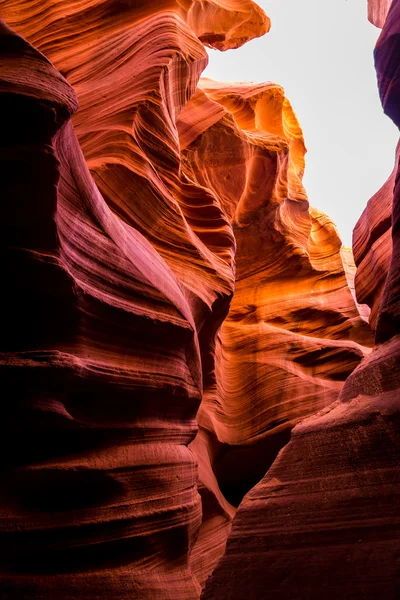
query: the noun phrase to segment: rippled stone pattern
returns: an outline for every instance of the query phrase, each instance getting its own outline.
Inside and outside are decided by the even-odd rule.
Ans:
[[[293,429],[290,442],[284,447],[262,481],[246,495],[237,512],[224,555],[206,586],[202,596],[205,600],[275,597],[289,600],[297,599],[378,598],[394,600],[399,596],[400,514],[400,471],[398,461],[400,449],[400,389],[399,266],[399,215],[400,195],[398,173],[394,182],[391,236],[393,249],[378,310],[374,304],[377,342],[372,352],[348,377],[338,400],[325,409],[305,419]],[[400,1],[394,0],[376,50],[376,63],[384,107],[399,126],[396,109],[400,104],[400,95],[396,96],[400,58]],[[392,195],[388,185],[371,200],[359,224],[355,236],[357,253],[364,245],[365,255],[359,269],[367,274],[374,270],[373,231],[381,232],[379,223],[382,216],[376,213],[378,201],[382,199],[385,211]],[[375,301],[376,288],[370,287],[371,296]],[[382,254],[378,254],[381,266],[389,263],[382,261]]]
[[[236,242],[236,273],[235,290],[230,309],[216,340],[215,369],[205,378],[203,399],[197,418],[201,431],[192,446],[199,457],[199,446],[207,449],[207,463],[212,465],[212,484],[207,486],[216,499],[211,510],[204,502],[200,541],[208,540],[207,559],[216,561],[224,548],[230,505],[237,506],[246,492],[261,478],[290,437],[290,430],[299,419],[336,400],[347,376],[367,353],[372,341],[369,328],[359,311],[352,294],[354,267],[348,254],[343,254],[335,227],[325,215],[309,207],[302,183],[305,148],[301,130],[282,88],[275,84],[227,86],[203,78],[200,88],[182,111],[178,125],[184,150],[183,166],[198,183],[214,192],[231,222]],[[202,462],[200,457],[200,480],[205,481]],[[220,499],[229,501],[228,510]],[[196,543],[193,557],[199,556]],[[205,571],[197,576],[204,581]],[[216,535],[217,524],[221,533]]]
[[[233,234],[215,199],[181,173],[179,140],[176,122],[182,108],[193,93],[208,59],[203,45],[189,25],[195,2],[41,2],[2,1],[2,18],[29,42],[3,25],[1,32],[0,103],[6,117],[2,139],[2,174],[5,185],[5,231],[2,262],[6,265],[7,319],[3,340],[2,371],[9,397],[2,420],[2,479],[0,587],[3,598],[167,598],[199,598],[200,586],[187,562],[201,523],[202,508],[198,487],[198,461],[188,446],[197,432],[196,414],[202,397],[202,354],[207,355],[212,334],[228,307],[233,287]],[[218,29],[218,44],[233,48],[268,29],[269,21],[253,2],[232,2],[218,8],[218,3],[199,4],[206,35],[212,22]]]
[[[386,281],[392,253],[392,215],[393,193],[400,154],[400,143],[396,152],[395,166],[392,173],[380,190],[371,198],[357,223],[353,232],[353,248],[354,258],[357,268],[355,279],[355,290],[358,301],[367,305],[371,308],[369,323],[372,329],[375,330],[383,291]]]
[[[265,474],[298,421],[336,401],[350,372],[371,352],[372,340],[366,310],[354,298],[354,266],[329,217],[309,206],[302,182],[305,148],[301,129],[283,89],[278,84],[222,84],[199,78],[208,61],[204,45],[227,51],[269,30],[269,18],[249,0],[159,0],[152,2],[3,0],[1,38],[4,59],[0,66],[0,106],[5,119],[2,140],[2,179],[5,183],[5,231],[2,246],[7,305],[1,364],[8,396],[1,425],[3,495],[0,499],[0,589],[5,598],[94,599],[195,600],[223,553],[236,509],[243,497]]]
[[[341,244],[334,226],[325,215],[309,207],[302,183],[305,148],[300,127],[282,88],[274,84],[253,85],[249,84],[228,85],[202,79],[198,90],[182,111],[178,123],[183,154],[182,167],[190,178],[215,195],[232,227],[236,243],[236,267],[235,290],[229,312],[216,339],[214,360],[202,361],[205,371],[203,399],[197,418],[201,431],[192,446],[200,461],[200,480],[214,496],[214,503],[203,502],[203,521],[200,531],[200,542],[206,549],[207,564],[215,564],[223,549],[233,508],[268,469],[282,446],[288,442],[291,428],[299,419],[336,400],[346,377],[369,351],[372,340],[365,316],[361,316],[349,286],[353,286],[354,264],[341,251]],[[195,563],[200,553],[197,543],[192,554],[194,567],[202,584],[207,572],[199,572]],[[206,463],[213,470],[205,476]],[[201,485],[200,494],[207,493]]]
[[[380,95],[385,112],[400,129],[400,2],[396,0],[392,4],[384,27],[376,45],[375,54],[375,62],[377,70]],[[400,279],[399,265],[400,257],[400,240],[399,236],[400,214],[400,201],[399,170],[397,170],[393,193],[392,224],[392,253],[386,285],[383,292],[377,326],[376,336],[378,341],[384,341],[391,338],[394,331],[399,331],[400,325],[400,297],[399,293]],[[396,161],[398,167],[398,157]]]
[[[3,476],[1,506],[1,551],[0,590],[4,598],[116,598],[185,598],[198,596],[199,588],[186,564],[188,554],[201,520],[201,506],[196,487],[196,460],[187,446],[196,432],[195,414],[201,398],[201,373],[196,328],[187,300],[167,264],[140,232],[114,214],[98,190],[86,164],[68,116],[76,109],[76,97],[71,87],[46,59],[22,39],[3,27],[2,44],[8,58],[1,74],[1,106],[8,118],[9,144],[2,160],[6,185],[8,248],[2,258],[10,269],[6,281],[11,292],[8,297],[6,333],[2,345],[9,353],[1,360],[9,398],[2,420],[2,442],[12,439],[2,450]]]
[[[217,339],[215,376],[206,387],[198,418],[199,425],[216,437],[221,447],[220,456],[214,456],[214,467],[230,501],[237,505],[243,495],[264,473],[294,425],[300,418],[326,406],[336,399],[347,376],[367,353],[372,342],[369,327],[359,313],[348,284],[340,250],[341,244],[334,226],[327,216],[309,207],[302,181],[305,149],[301,130],[282,88],[274,84],[228,86],[202,79],[200,85],[207,97],[225,109],[219,118],[215,108],[213,124],[185,149],[183,165],[190,168],[198,183],[215,192],[231,222],[237,246],[235,291],[230,310]],[[190,112],[208,106],[199,91],[182,112],[183,120]]]

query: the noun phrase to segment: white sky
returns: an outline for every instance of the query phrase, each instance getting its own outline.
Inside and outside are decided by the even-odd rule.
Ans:
[[[259,0],[258,4],[262,6],[272,21],[271,31],[261,38],[248,42],[242,48],[225,52],[209,50],[210,63],[203,75],[221,81],[272,81],[283,86],[302,126],[307,149],[304,183],[308,193],[310,204],[327,213],[336,224],[344,244],[351,245],[352,230],[368,200],[384,183],[393,168],[395,147],[399,136],[398,130],[382,110],[378,94],[372,52],[380,31],[367,21],[367,0]]]

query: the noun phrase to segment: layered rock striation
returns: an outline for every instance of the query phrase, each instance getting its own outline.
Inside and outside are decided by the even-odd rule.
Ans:
[[[283,89],[277,84],[220,84],[200,77],[208,61],[204,45],[226,51],[268,31],[269,18],[249,0],[162,0],[130,3],[3,0],[1,34],[4,59],[0,67],[0,104],[5,120],[1,166],[5,189],[5,236],[2,248],[8,293],[1,365],[9,395],[2,421],[2,480],[7,491],[0,499],[0,587],[5,598],[86,598],[195,599],[222,555],[237,507],[243,498],[225,555],[206,588],[205,597],[258,598],[269,575],[261,561],[267,547],[279,572],[281,556],[267,540],[268,523],[279,522],[280,499],[275,517],[264,490],[274,473],[301,482],[293,494],[293,526],[310,508],[309,493],[335,484],[336,472],[324,479],[333,463],[339,471],[347,459],[346,431],[359,424],[359,414],[351,403],[370,373],[385,369],[385,350],[370,354],[373,343],[365,308],[356,303],[353,287],[354,267],[329,217],[310,207],[302,182],[305,148],[301,129]],[[374,478],[392,446],[384,439],[376,454],[374,432],[368,441]],[[320,410],[314,441],[313,417],[294,429],[293,438],[275,461],[296,423]],[[240,584],[232,575],[246,551],[251,559]],[[353,475],[361,470],[357,463],[344,488],[358,507]],[[282,593],[296,582],[296,569],[291,576],[275,589]],[[392,317],[393,293],[385,290],[386,314]],[[378,422],[377,436],[383,437],[390,410]],[[328,450],[336,444],[337,455],[323,472]],[[254,519],[265,523],[265,529],[254,539]],[[301,460],[312,484],[295,470]],[[370,304],[380,290],[357,298]],[[370,255],[371,235],[358,255]],[[383,389],[374,387],[392,399],[393,382]],[[337,410],[337,429],[325,424]],[[274,463],[265,480],[246,495]],[[396,341],[388,341],[394,361]],[[384,326],[378,314],[378,331],[387,331]],[[372,401],[359,409],[367,415]],[[281,535],[288,535],[287,515]],[[254,548],[246,550],[251,535]]]
[[[398,597],[400,586],[398,560],[400,549],[400,474],[398,464],[400,445],[399,363],[398,286],[398,232],[399,179],[397,166],[389,181],[371,200],[355,230],[355,256],[359,266],[356,282],[358,300],[370,303],[376,336],[375,348],[348,377],[338,400],[325,409],[305,419],[293,429],[290,442],[282,450],[262,481],[246,495],[237,512],[224,556],[206,585],[202,598],[239,600],[245,597],[255,600],[270,595],[290,599],[377,598],[394,599]],[[379,84],[384,108],[399,126],[397,109],[400,99],[396,92],[400,55],[398,47],[400,2],[394,0],[375,52]]]
[[[5,261],[11,270],[5,285],[12,290],[7,309],[9,332],[4,341],[3,367],[11,396],[2,425],[4,435],[11,432],[12,445],[3,454],[6,497],[2,499],[2,553],[0,583],[6,597],[35,597],[42,595],[58,598],[86,597],[197,598],[200,590],[187,561],[201,522],[201,500],[197,490],[197,460],[188,446],[197,431],[195,416],[202,397],[202,370],[198,331],[212,327],[221,314],[211,308],[216,301],[227,307],[233,286],[233,238],[219,206],[207,205],[207,196],[180,175],[179,142],[176,126],[177,115],[194,90],[206,62],[205,48],[186,24],[182,7],[160,6],[146,12],[147,2],[121,12],[111,21],[113,6],[101,3],[47,5],[41,26],[36,2],[27,4],[3,3],[5,18],[50,57],[77,90],[81,107],[72,126],[69,118],[77,109],[75,91],[45,57],[4,25],[2,36],[5,58],[1,74],[2,108],[8,119],[9,132],[3,152],[6,180],[7,232]],[[211,249],[206,238],[208,225],[215,240]]]
[[[380,304],[388,273],[392,251],[392,215],[393,191],[398,168],[400,145],[398,145],[395,166],[389,178],[381,188],[369,201],[353,231],[353,251],[357,270],[355,278],[355,290],[358,301],[365,304],[371,308],[369,319],[370,326],[375,331],[380,308]]]
[[[196,487],[196,459],[187,447],[196,432],[195,414],[201,398],[201,370],[196,328],[188,302],[167,264],[142,234],[112,212],[93,181],[68,117],[77,108],[74,91],[45,58],[22,39],[3,26],[2,37],[8,60],[2,74],[2,108],[8,116],[11,133],[6,158],[9,245],[5,259],[11,268],[7,284],[11,290],[7,313],[9,330],[2,365],[10,396],[2,422],[2,441],[11,440],[2,453],[3,485],[6,492],[1,499],[1,560],[0,581],[3,597],[99,598],[154,597],[186,598],[198,596],[198,587],[187,565],[187,556],[201,520],[201,506]]]
[[[204,79],[200,84],[206,95],[226,109],[220,119],[198,137],[184,152],[184,166],[189,162],[197,182],[215,191],[231,221],[237,246],[235,258],[236,266],[235,290],[230,310],[217,339],[215,384],[205,391],[198,417],[199,425],[215,435],[222,446],[220,474],[224,487],[231,487],[233,496],[229,499],[236,504],[267,468],[268,454],[271,462],[290,429],[299,418],[329,404],[336,398],[348,374],[368,351],[365,347],[371,343],[369,328],[361,318],[349,289],[340,252],[341,245],[334,226],[324,214],[310,208],[301,182],[305,150],[301,131],[282,89],[276,85],[224,87]],[[190,111],[190,102],[182,116]]]
[[[300,418],[326,406],[336,399],[348,374],[368,352],[368,347],[372,342],[369,328],[359,313],[348,284],[340,250],[341,245],[334,226],[325,215],[309,207],[302,182],[305,149],[301,130],[282,88],[274,84],[251,85],[247,84],[233,85],[219,84],[206,79],[200,81],[200,88],[185,107],[178,121],[181,142],[183,171],[193,180],[215,195],[231,225],[236,242],[235,264],[236,268],[235,289],[229,313],[223,323],[215,342],[214,360],[202,364],[210,370],[205,374],[203,399],[197,417],[200,431],[192,446],[200,460],[200,482],[208,480],[207,493],[212,491],[216,500],[208,517],[204,502],[200,542],[205,547],[205,532],[219,523],[221,530],[219,541],[213,531],[206,554],[211,562],[223,548],[232,513],[229,505],[237,506],[245,493],[263,476],[279,450],[289,439],[291,428]],[[199,453],[206,449],[211,478],[204,475],[204,458]],[[199,556],[196,544],[192,558]],[[203,583],[206,572],[198,576]],[[228,510],[222,499],[229,501]]]

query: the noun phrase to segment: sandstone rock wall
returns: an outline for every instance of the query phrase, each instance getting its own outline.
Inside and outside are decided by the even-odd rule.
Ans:
[[[393,191],[397,173],[400,148],[398,144],[394,169],[389,178],[382,187],[369,201],[353,231],[353,247],[354,257],[357,268],[355,279],[355,290],[358,301],[365,304],[371,308],[369,323],[372,329],[375,330],[382,296],[386,281],[392,253],[392,215]]]
[[[232,227],[236,243],[235,263],[236,267],[235,288],[230,310],[215,341],[215,359],[204,381],[204,394],[197,417],[201,433],[191,446],[202,461],[198,450],[207,448],[207,462],[212,468],[212,490],[220,506],[218,521],[220,525],[219,552],[223,550],[230,516],[221,502],[220,492],[229,503],[237,506],[246,492],[257,483],[272,463],[281,447],[289,441],[290,430],[300,418],[314,412],[336,400],[347,376],[367,353],[372,342],[369,327],[359,313],[348,284],[340,250],[341,244],[334,226],[326,216],[309,206],[302,181],[305,149],[301,129],[282,88],[275,84],[227,86],[205,79],[200,81],[200,88],[183,110],[177,127],[183,132],[183,168],[190,178],[213,192],[218,199]],[[204,509],[201,540],[210,520],[216,525],[218,518],[214,509],[209,517]],[[208,555],[217,557],[216,536],[213,532]],[[196,122],[195,114],[202,128],[189,130],[189,125]]]
[[[381,598],[396,600],[400,589],[398,557],[400,550],[400,475],[398,459],[400,449],[399,356],[400,333],[398,320],[399,292],[398,278],[399,268],[398,247],[399,179],[398,170],[370,202],[355,231],[355,252],[359,265],[356,284],[359,301],[370,301],[376,328],[376,344],[371,354],[365,358],[347,379],[338,401],[303,421],[293,429],[290,442],[280,453],[263,480],[246,495],[237,512],[224,556],[206,585],[202,598],[240,600],[245,597],[255,600],[269,595],[287,599]],[[384,108],[399,126],[398,109],[400,98],[398,92],[400,1],[394,0],[375,52],[379,84]],[[379,239],[392,236],[393,253],[388,243]],[[383,271],[380,279],[373,275],[375,269]],[[391,231],[388,215],[392,198]]]
[[[0,105],[5,117],[1,164],[5,193],[5,233],[2,250],[6,269],[7,309],[1,363],[8,394],[2,425],[2,479],[7,492],[0,500],[0,586],[6,598],[171,599],[195,599],[223,553],[237,505],[268,470],[299,420],[327,408],[338,398],[347,377],[371,351],[372,339],[365,311],[354,299],[352,259],[342,249],[336,229],[328,217],[310,206],[302,183],[305,149],[301,128],[281,86],[274,84],[220,84],[200,77],[208,61],[204,45],[226,51],[268,31],[270,20],[253,2],[242,0],[159,0],[152,2],[3,0],[1,37],[4,59],[0,66]],[[230,597],[232,540],[238,539],[245,553],[250,529],[240,532],[243,511],[262,483],[241,504],[227,553],[205,593],[216,598]],[[313,477],[314,464],[323,467],[327,452],[316,443],[309,452],[295,450],[301,426],[269,472],[275,472],[288,451],[287,479],[296,475],[297,457],[312,465],[309,474],[318,490],[336,480]],[[233,589],[237,596],[259,598],[258,578],[268,576],[256,553],[254,566],[260,574]],[[327,440],[326,449],[338,443],[337,468],[343,463],[345,425]],[[263,500],[255,518],[267,520],[273,513]],[[343,394],[359,385],[356,374],[346,382]],[[338,421],[358,418],[353,409],[343,414]],[[310,490],[294,492],[295,520],[297,500]],[[347,487],[358,501],[351,476]],[[392,298],[384,293],[390,316]]]

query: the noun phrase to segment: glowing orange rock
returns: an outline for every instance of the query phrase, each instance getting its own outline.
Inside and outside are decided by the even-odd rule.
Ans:
[[[352,294],[353,267],[328,216],[310,207],[302,182],[305,149],[302,131],[281,86],[273,84],[220,84],[199,78],[208,60],[203,43],[225,51],[269,30],[269,19],[249,0],[165,0],[116,3],[102,0],[60,1],[3,0],[2,15],[28,42],[5,27],[1,30],[5,58],[0,68],[1,111],[8,119],[6,162],[6,244],[7,286],[10,290],[3,363],[12,397],[2,421],[3,433],[13,432],[13,443],[2,452],[6,495],[0,499],[2,544],[0,586],[16,598],[45,596],[51,600],[86,598],[195,599],[221,556],[239,500],[266,472],[299,420],[336,400],[347,376],[369,352],[370,330]]]
[[[214,194],[232,225],[236,243],[236,266],[235,289],[230,310],[215,341],[215,358],[208,362],[209,372],[205,371],[203,400],[197,416],[200,432],[192,446],[201,463],[200,480],[206,501],[199,541],[201,547],[208,545],[207,565],[215,564],[222,553],[232,514],[229,502],[237,506],[243,496],[265,473],[282,447],[289,441],[291,428],[301,419],[336,400],[347,376],[367,353],[372,341],[365,317],[360,315],[349,285],[353,285],[354,265],[342,258],[341,244],[334,226],[326,215],[309,207],[302,181],[305,149],[301,129],[281,87],[274,84],[221,84],[205,79],[200,81],[200,89],[182,111],[178,124],[181,140],[183,170],[189,178]],[[193,569],[202,584],[207,573],[197,542],[192,555]]]
[[[183,4],[169,1],[125,3],[124,7],[101,1],[32,3],[9,0],[2,3],[2,17],[44,53],[68,79],[68,83],[38,50],[5,27],[2,31],[1,109],[8,118],[5,188],[7,286],[10,290],[2,364],[12,396],[2,419],[2,443],[11,432],[12,442],[2,453],[5,494],[1,499],[1,556],[0,589],[9,597],[77,598],[197,598],[201,590],[188,561],[201,524],[201,500],[197,484],[197,460],[188,446],[197,431],[195,416],[202,397],[202,368],[213,354],[212,340],[228,309],[234,281],[233,267],[234,239],[231,228],[216,198],[181,173],[179,137],[176,122],[181,109],[195,91],[199,75],[208,61],[203,45],[186,23]],[[245,19],[255,17],[252,10],[229,22],[225,33],[235,46],[240,41],[231,28],[239,27],[241,44]],[[257,9],[261,33],[268,19]],[[81,106],[70,124],[69,119],[77,107],[75,89]]]
[[[228,86],[203,79],[200,86],[211,99],[225,108],[218,121],[218,111],[211,104],[206,113],[215,115],[209,128],[184,149],[183,164],[190,177],[214,192],[232,223],[237,246],[235,291],[228,316],[223,323],[216,344],[216,372],[205,392],[198,416],[199,425],[214,434],[222,448],[223,467],[214,451],[214,459],[221,485],[227,489],[228,499],[237,504],[241,497],[262,475],[284,441],[294,423],[336,399],[347,376],[367,352],[365,345],[372,344],[368,325],[360,316],[349,288],[340,252],[341,244],[334,226],[325,215],[309,207],[301,181],[305,151],[301,130],[281,87],[272,84]],[[191,103],[196,111],[201,111],[199,94],[185,107],[184,116],[188,115]],[[265,462],[254,457],[261,455],[257,444],[262,444]],[[202,107],[208,106],[203,98]]]
[[[187,10],[186,19],[188,24],[202,42],[206,45],[223,51],[239,47],[249,40],[262,35],[269,31],[270,21],[261,8],[251,0],[176,0]]]
[[[392,232],[393,249],[383,291],[372,285],[374,244],[386,227],[377,211],[377,200],[384,199],[383,214],[392,195],[390,189],[383,189],[372,199],[359,223],[355,236],[356,248],[360,261],[360,281],[366,273],[375,314],[377,346],[348,377],[338,400],[325,409],[305,419],[293,429],[290,441],[280,453],[263,480],[248,493],[237,511],[225,553],[201,595],[204,600],[263,598],[266,594],[284,599],[305,598],[311,600],[345,598],[382,598],[393,600],[398,596],[398,558],[400,550],[400,472],[398,462],[400,447],[400,407],[398,398],[400,385],[400,284],[399,275],[400,253],[399,225],[400,188],[398,175],[393,189]],[[400,126],[398,89],[400,1],[394,0],[375,54],[384,107]],[[384,270],[388,255],[384,252],[378,254],[379,265]]]

